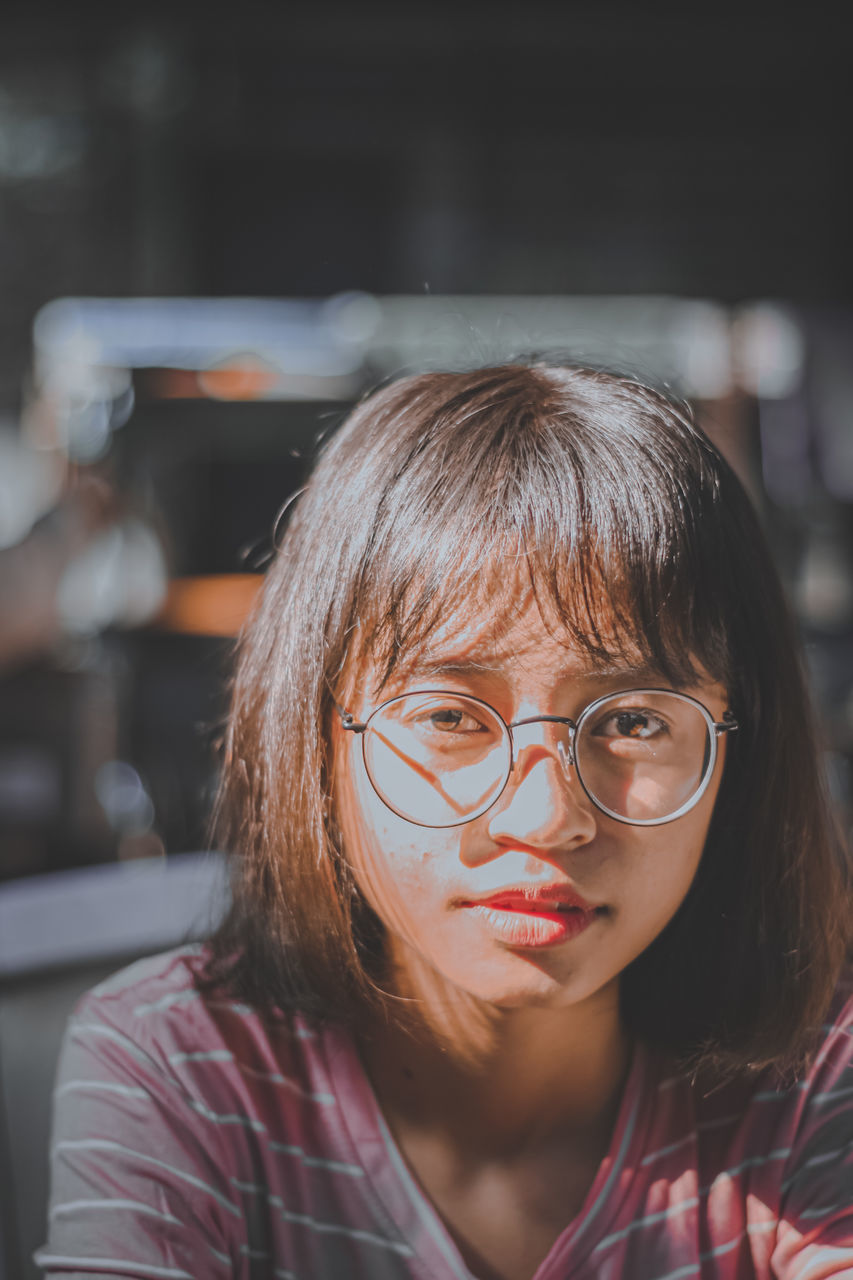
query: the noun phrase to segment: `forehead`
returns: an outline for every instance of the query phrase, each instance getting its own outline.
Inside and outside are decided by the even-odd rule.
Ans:
[[[554,610],[543,606],[528,583],[525,589],[498,589],[488,598],[458,604],[437,615],[422,641],[397,654],[391,670],[379,670],[379,664],[368,661],[376,691],[418,676],[503,672],[510,668],[518,672],[539,670],[545,665],[577,673],[603,674],[611,670],[649,670],[638,645],[617,642],[614,628],[608,637],[608,655],[595,657],[577,642]]]
[[[407,655],[401,655],[400,667],[413,662],[418,665],[454,654],[461,659],[477,660],[496,665],[509,660],[519,663],[534,661],[543,649],[561,648],[567,652],[576,649],[569,635],[558,619],[545,617],[530,590],[515,594],[503,593],[488,602],[477,602],[455,608],[439,621],[420,644]]]
[[[451,655],[466,663],[533,662],[559,650],[576,670],[581,663],[591,673],[625,672],[635,668],[659,674],[657,682],[687,689],[708,672],[728,684],[726,654],[705,642],[712,628],[696,628],[692,598],[669,588],[662,602],[658,593],[642,589],[648,575],[640,574],[640,589],[620,565],[605,566],[598,557],[577,557],[570,547],[545,548],[516,542],[471,566],[457,561],[457,571],[438,579],[428,570],[407,576],[405,583],[379,580],[361,593],[342,665],[330,677],[341,698],[357,686],[377,694]]]

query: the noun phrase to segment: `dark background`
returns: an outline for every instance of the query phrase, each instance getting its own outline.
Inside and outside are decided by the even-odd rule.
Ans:
[[[792,472],[760,457],[768,438],[755,403],[742,403],[727,429],[751,468],[766,525],[800,613],[825,722],[831,772],[842,803],[849,805],[853,725],[853,620],[840,581],[850,568],[852,489],[834,487],[820,430],[849,439],[853,391],[842,375],[853,354],[850,161],[850,44],[835,9],[615,4],[238,4],[60,4],[6,4],[0,18],[0,419],[14,432],[32,381],[32,323],[40,306],[60,296],[324,297],[352,289],[385,294],[670,295],[738,304],[779,301],[796,317],[808,349],[808,376],[788,410],[800,462]],[[220,639],[106,628],[86,643],[16,658],[0,677],[0,877],[203,844],[229,644]],[[283,497],[300,481],[302,460],[270,443],[287,407],[215,408],[219,449],[201,437],[197,404],[167,419],[171,453],[153,450],[163,419],[138,414],[98,473],[123,494],[144,471],[173,572],[237,572],[246,544],[263,544]],[[136,818],[151,838],[122,850],[122,819],[101,814],[91,779],[112,756],[137,770]],[[836,608],[813,607],[824,552],[834,565]],[[302,407],[306,444],[329,419]]]
[[[763,297],[836,305],[851,299],[850,44],[838,17],[820,6],[745,8],[619,4],[258,4],[62,4],[6,4],[0,23],[0,359],[2,404],[14,404],[29,357],[30,324],[38,306],[59,294],[323,295],[355,288],[381,293],[671,293],[732,301]]]

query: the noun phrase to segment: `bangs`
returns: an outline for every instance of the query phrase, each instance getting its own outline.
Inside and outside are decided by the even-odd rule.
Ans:
[[[749,1072],[766,1063],[800,1067],[828,1006],[850,934],[848,882],[842,878],[843,855],[827,801],[794,629],[759,522],[740,482],[680,404],[627,376],[590,369],[514,365],[402,379],[368,396],[324,445],[318,464],[297,502],[240,646],[217,810],[215,844],[235,854],[233,906],[214,939],[208,981],[274,1017],[292,1009],[320,1024],[336,1020],[360,1033],[365,1017],[394,1015],[381,993],[385,929],[360,889],[349,861],[336,808],[335,766],[340,756],[340,713],[359,676],[384,683],[424,658],[445,669],[492,663],[492,653],[535,663],[541,629],[512,626],[535,602],[546,631],[595,667],[643,666],[676,689],[709,679],[724,686],[739,729],[727,745],[724,773],[696,878],[673,919],[620,977],[620,1003],[627,1031],[696,1073]],[[521,637],[517,651],[502,643],[510,628]]]
[[[508,421],[492,407],[480,422],[471,418],[451,442],[438,430],[384,489],[367,554],[359,567],[355,609],[362,653],[380,673],[380,687],[406,662],[423,652],[436,632],[475,612],[501,632],[532,597],[550,634],[603,668],[625,661],[647,665],[673,686],[695,684],[700,665],[706,674],[729,687],[730,657],[718,522],[707,515],[714,498],[713,486],[697,491],[695,457],[690,478],[678,476],[686,466],[683,447],[668,457],[658,438],[656,449],[637,447],[638,427],[608,420],[591,430],[562,418]]]

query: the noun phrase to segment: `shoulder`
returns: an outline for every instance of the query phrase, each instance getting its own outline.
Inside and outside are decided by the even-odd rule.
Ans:
[[[181,947],[140,960],[112,975],[84,995],[75,1007],[70,1024],[72,1028],[93,1030],[100,1027],[131,1038],[140,1047],[154,1054],[176,1047],[189,1039],[203,1040],[222,1025],[221,1013],[230,1007],[238,1021],[252,1016],[252,1010],[228,999],[223,992],[204,993],[198,981],[206,959],[206,947],[198,944]]]
[[[137,962],[93,988],[78,1002],[67,1028],[56,1080],[55,1136],[62,1141],[121,1135],[121,1142],[137,1151],[152,1151],[152,1144],[172,1147],[176,1166],[193,1144],[202,1163],[215,1154],[219,1166],[247,1178],[256,1164],[255,1145],[274,1132],[284,1140],[308,1126],[317,1145],[325,1141],[324,1117],[335,1110],[334,1079],[328,1062],[333,1033],[310,1028],[298,1014],[271,1019],[219,989],[208,990],[197,983],[208,956],[204,946],[184,947]]]
[[[693,1082],[665,1059],[651,1058],[626,1163],[632,1174],[614,1194],[615,1211],[608,1232],[593,1249],[593,1260],[610,1274],[647,1274],[649,1257],[661,1259],[660,1274],[705,1274],[705,1262],[721,1273],[793,1280],[814,1276],[853,1275],[853,985],[845,973],[819,1033],[809,1067],[795,1080],[767,1070],[721,1084]],[[703,1253],[693,1252],[700,1240]]]
[[[840,1211],[848,1225],[853,1211],[853,984],[850,973],[843,974],[826,1019],[818,1030],[809,1066],[794,1080],[770,1070],[703,1099],[699,1112],[699,1128],[704,1131],[707,1149],[717,1148],[723,1169],[739,1169],[744,1189],[759,1195],[765,1205],[773,1205],[781,1224],[805,1234],[819,1230],[826,1216]],[[725,1123],[724,1114],[729,1110],[731,1123]]]
[[[203,1010],[216,1009],[228,997],[224,991],[203,992],[200,982],[209,958],[209,948],[202,942],[182,946],[141,959],[109,976],[82,996],[75,1011],[96,1010],[104,1016],[124,1021],[150,1018],[153,1024],[163,1027],[175,1021],[174,1009],[197,1004]],[[249,1007],[235,1004],[235,1008],[249,1012]]]
[[[66,1052],[85,1053],[98,1061],[101,1071],[125,1071],[166,1078],[189,1098],[221,1089],[227,1080],[238,1092],[244,1083],[286,1074],[299,1082],[322,1071],[323,1036],[312,1030],[298,1014],[272,1019],[221,989],[210,989],[199,984],[209,953],[204,945],[189,945],[141,960],[116,973],[84,995],[75,1008],[66,1035]]]
[[[824,1142],[822,1135],[833,1134],[836,1138],[845,1132],[845,1142],[853,1141],[853,973],[846,971],[842,977],[826,1019],[821,1028],[817,1045],[808,1069],[802,1078],[788,1088],[788,1094],[796,1099],[791,1109],[796,1119],[795,1150],[802,1150],[806,1144],[812,1155],[816,1153],[816,1143]]]
[[[141,1003],[159,1003],[163,1009],[179,1001],[182,994],[196,991],[196,977],[201,971],[207,957],[207,948],[203,943],[181,946],[165,952],[143,958],[112,974],[82,996],[77,1007],[97,1007],[118,1013],[131,1010]]]
[[[839,1111],[853,1114],[853,1003],[853,970],[846,969],[842,974],[823,1024],[816,1031],[814,1048],[808,1067],[796,1081],[777,1080],[771,1073],[765,1077],[764,1090],[786,1098],[800,1129],[807,1125],[810,1115],[816,1117]]]
[[[718,1092],[711,1091],[698,1105],[703,1115],[725,1108],[739,1114],[741,1130],[754,1136],[759,1131],[769,1140],[772,1128],[786,1135],[786,1146],[801,1141],[812,1125],[836,1108],[853,1115],[853,971],[844,971],[822,1025],[815,1027],[813,1048],[808,1064],[797,1077],[785,1076],[774,1069],[766,1069],[750,1077],[742,1077]]]
[[[758,1189],[764,1203],[777,1205],[808,1186],[813,1205],[821,1196],[815,1177],[840,1178],[849,1161],[851,1204],[853,1200],[853,981],[849,972],[842,977],[823,1025],[815,1029],[815,1041],[809,1065],[795,1079],[770,1068],[720,1084],[712,1081],[690,1083],[685,1077],[663,1071],[658,1082],[648,1150],[659,1153],[682,1150],[671,1135],[681,1139],[684,1151],[694,1151],[700,1185],[711,1200],[725,1196],[743,1199]],[[678,1155],[673,1155],[674,1167],[678,1172]],[[653,1158],[644,1152],[644,1165]]]
[[[185,947],[138,962],[95,987],[78,1003],[66,1032],[55,1095],[50,1239],[41,1264],[88,1260],[72,1269],[89,1274],[94,1257],[111,1273],[195,1276],[210,1273],[210,1257],[226,1264],[243,1253],[267,1258],[274,1242],[282,1261],[290,1257],[292,1223],[312,1225],[338,1211],[341,1179],[346,1189],[364,1175],[353,1138],[348,1094],[339,1098],[340,1058],[355,1062],[355,1051],[338,1031],[311,1028],[299,1015],[269,1019],[224,991],[198,983],[209,955],[204,947]],[[333,1274],[324,1262],[309,1274]]]
[[[777,1094],[783,1094],[785,1101],[779,1105],[781,1123],[778,1143],[785,1157],[779,1193],[779,1221],[774,1273],[783,1276],[809,1270],[820,1256],[825,1265],[831,1260],[834,1274],[853,1274],[853,1074],[853,983],[850,972],[843,975],[808,1071],[796,1083],[765,1093],[772,1107]]]

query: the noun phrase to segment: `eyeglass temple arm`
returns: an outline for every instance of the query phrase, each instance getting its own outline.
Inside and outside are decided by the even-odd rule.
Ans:
[[[366,723],[356,722],[354,716],[350,713],[346,711],[335,701],[334,706],[341,720],[341,725],[344,730],[348,730],[357,733],[361,733],[365,731],[367,727]]]
[[[721,722],[714,722],[714,729],[717,736],[727,732],[735,732],[739,729],[739,725],[735,717],[732,712],[727,710],[723,714],[723,718]]]

